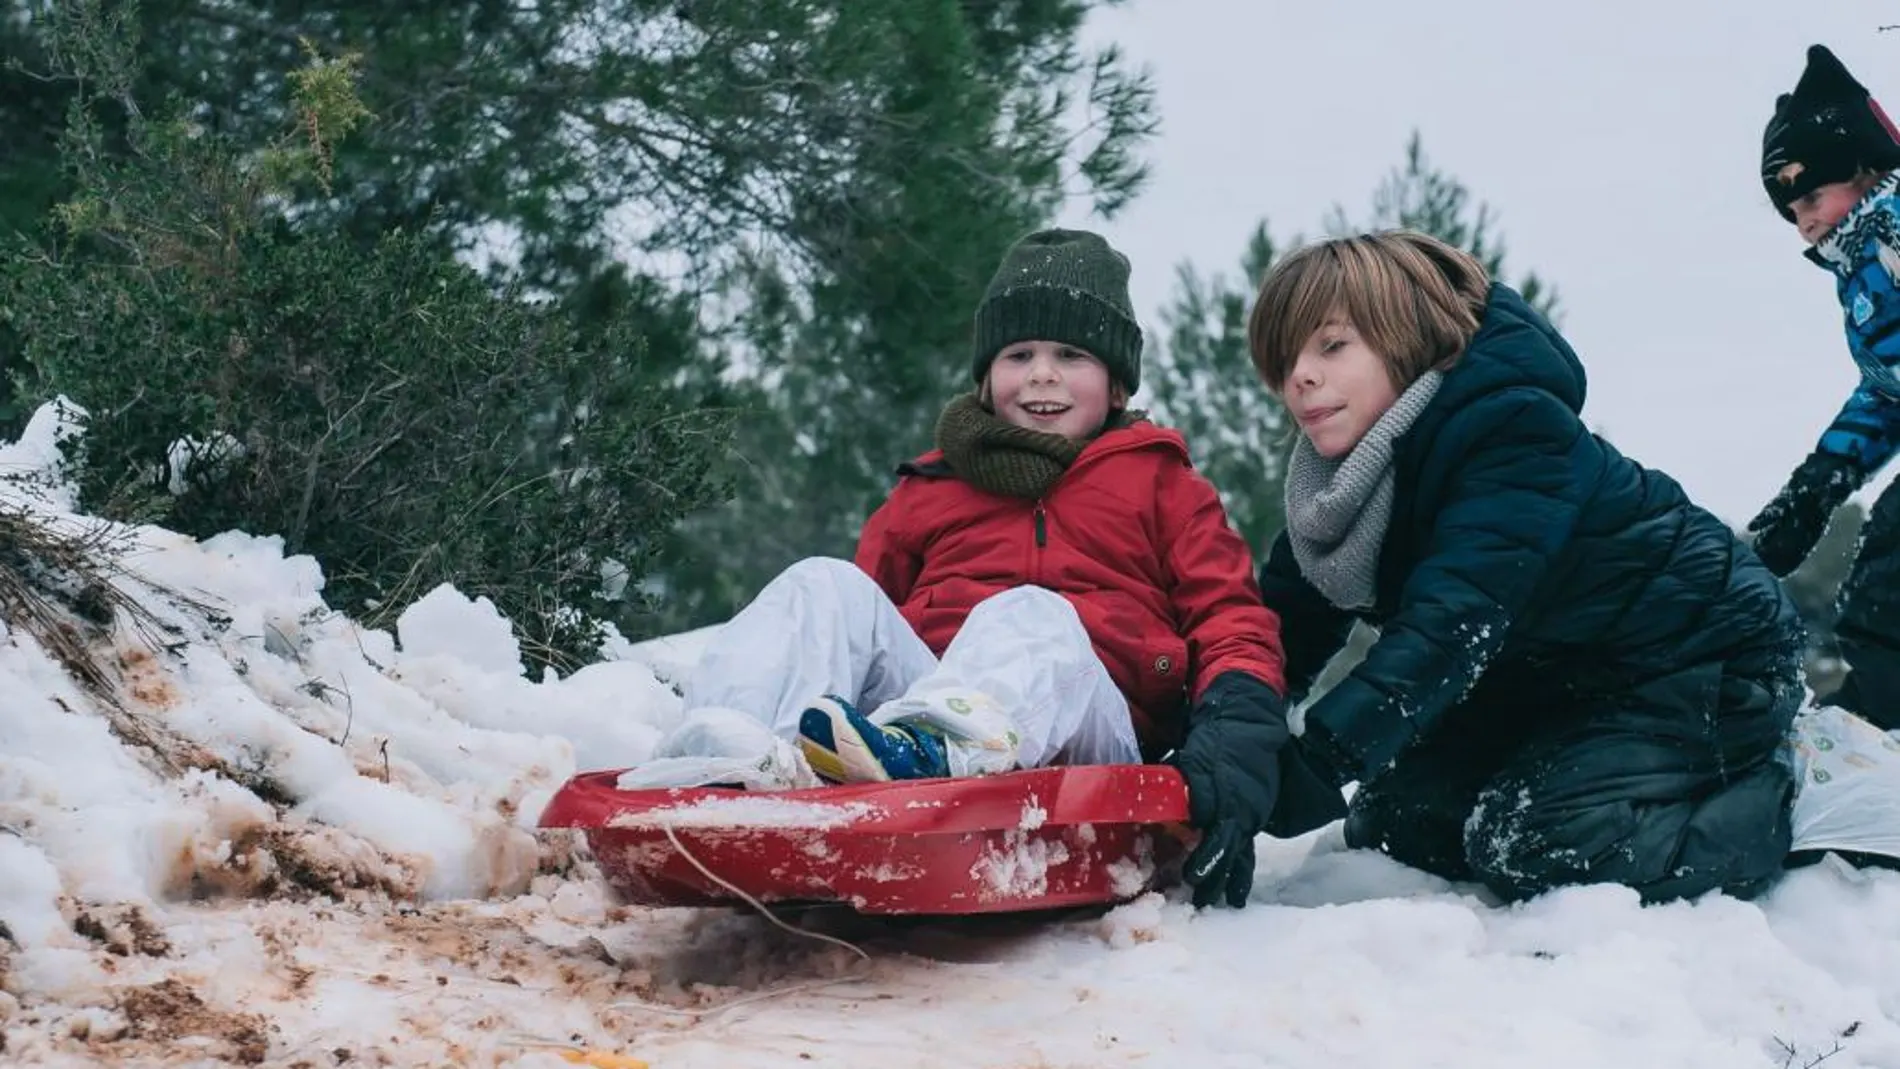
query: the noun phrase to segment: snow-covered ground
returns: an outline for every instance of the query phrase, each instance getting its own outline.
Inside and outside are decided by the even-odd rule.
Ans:
[[[1900,1067],[1900,875],[1828,864],[1796,872],[1760,903],[1720,898],[1646,909],[1621,888],[1572,889],[1514,908],[1339,844],[1337,828],[1263,847],[1252,907],[1195,913],[1176,895],[1151,895],[1104,914],[1030,923],[1006,918],[898,924],[814,910],[792,923],[855,945],[818,941],[744,910],[658,911],[613,904],[575,842],[531,830],[544,801],[572,771],[637,763],[680,710],[671,687],[702,635],[635,648],[564,679],[527,680],[509,626],[487,605],[443,588],[408,610],[394,634],[365,630],[323,605],[319,569],[270,539],[234,534],[199,543],[158,528],[127,529],[126,568],[201,605],[120,579],[166,627],[146,637],[127,626],[96,641],[116,700],[85,687],[17,626],[0,632],[0,1065],[566,1066],[561,1050],[627,1055],[659,1069],[720,1066],[904,1067],[1287,1066]],[[0,506],[87,526],[50,470],[54,423],[45,412],[19,444],[0,450]]]

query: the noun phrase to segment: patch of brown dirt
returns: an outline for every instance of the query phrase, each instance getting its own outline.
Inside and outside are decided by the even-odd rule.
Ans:
[[[225,1059],[247,1065],[263,1064],[269,1050],[268,1025],[261,1015],[226,1012],[209,1006],[192,990],[177,979],[168,979],[155,984],[127,989],[121,996],[118,1007],[128,1023],[123,1039],[168,1043],[187,1037],[204,1037],[222,1042]]]
[[[486,877],[481,897],[513,897],[527,891],[533,878],[540,870],[545,858],[542,845],[535,835],[521,828],[501,822],[486,823],[477,830],[477,839],[484,863],[483,871]]]
[[[458,916],[458,912],[445,913],[429,912],[390,915],[384,921],[391,935],[426,955],[445,959],[472,971],[477,971],[492,954],[492,942],[495,936],[519,936],[519,930],[510,925],[483,923],[486,919]],[[489,928],[485,933],[478,928]]]
[[[351,897],[351,892],[374,892],[400,899],[414,899],[423,881],[419,865],[406,859],[386,855],[370,844],[333,828],[317,827],[302,829],[276,827],[261,829],[252,847],[268,851],[287,886],[261,890],[267,896],[282,890],[298,889],[343,900]]]
[[[150,651],[143,646],[134,645],[121,648],[117,654],[124,679],[126,691],[141,703],[156,709],[169,709],[179,702],[179,695],[164,669]]]
[[[409,901],[417,896],[424,879],[422,863],[406,857],[391,855],[339,829],[318,825],[299,827],[257,824],[234,831],[228,849],[210,853],[189,843],[178,858],[167,882],[167,894],[200,900],[219,897],[308,899],[321,896],[343,901],[379,896]]]
[[[520,985],[552,964],[562,983],[575,993],[628,990],[622,981],[623,971],[594,939],[576,947],[545,943],[523,929],[519,922],[506,917],[486,916],[452,905],[389,915],[383,919],[392,954],[437,961],[493,983]],[[447,985],[448,977],[438,976],[438,984]]]
[[[537,828],[534,834],[539,850],[539,860],[536,874],[586,879],[598,878],[598,870],[583,832],[577,829],[555,829]]]
[[[74,932],[99,944],[109,953],[121,957],[137,954],[149,957],[165,957],[171,954],[173,948],[163,932],[138,905],[126,904],[113,911],[98,906],[78,908],[70,924]]]

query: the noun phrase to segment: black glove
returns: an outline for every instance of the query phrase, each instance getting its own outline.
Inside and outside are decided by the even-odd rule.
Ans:
[[[1818,543],[1834,511],[1859,487],[1864,477],[1852,459],[1818,451],[1809,455],[1792,475],[1784,488],[1746,527],[1755,536],[1753,549],[1774,575],[1783,577],[1798,568]]]
[[[1251,891],[1255,860],[1254,837],[1267,827],[1279,794],[1281,753],[1289,740],[1284,701],[1267,683],[1238,670],[1218,675],[1190,712],[1186,739],[1171,760],[1187,782],[1191,826],[1202,831],[1201,840],[1184,863],[1183,877],[1194,890],[1193,903],[1199,909],[1224,899],[1232,907],[1244,906]]]

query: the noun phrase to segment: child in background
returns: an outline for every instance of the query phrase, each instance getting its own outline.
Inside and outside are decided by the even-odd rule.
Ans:
[[[1808,258],[1833,273],[1845,318],[1847,347],[1861,380],[1808,457],[1797,468],[1778,495],[1749,524],[1758,554],[1776,575],[1790,574],[1812,553],[1835,510],[1900,451],[1900,213],[1894,169],[1900,166],[1900,138],[1880,107],[1828,49],[1817,44],[1809,49],[1806,68],[1792,93],[1781,95],[1764,134],[1761,177],[1772,203],[1810,246]],[[1842,588],[1835,634],[1850,670],[1841,687],[1823,703],[1839,706],[1885,729],[1900,728],[1900,490],[1890,486],[1878,499],[1864,525],[1856,560]]]

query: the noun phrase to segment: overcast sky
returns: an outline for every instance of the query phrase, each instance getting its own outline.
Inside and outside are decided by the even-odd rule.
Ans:
[[[1361,217],[1380,178],[1401,159],[1408,135],[1418,128],[1428,156],[1495,208],[1509,249],[1506,272],[1533,269],[1559,289],[1564,329],[1591,376],[1585,418],[1631,456],[1676,476],[1697,499],[1733,523],[1747,520],[1806,453],[1855,383],[1830,276],[1802,259],[1799,237],[1770,207],[1757,178],[1760,135],[1777,93],[1793,88],[1809,43],[1825,43],[1900,117],[1900,29],[1900,1],[1608,0],[1543,4],[1516,0],[1306,0],[1138,0],[1097,17],[1091,37],[1119,41],[1157,80],[1162,129],[1150,152],[1155,174],[1148,192],[1113,222],[1066,219],[1102,230],[1133,259],[1135,299],[1152,338],[1178,262],[1232,272],[1253,223],[1265,216],[1277,237],[1317,233],[1334,203]]]

